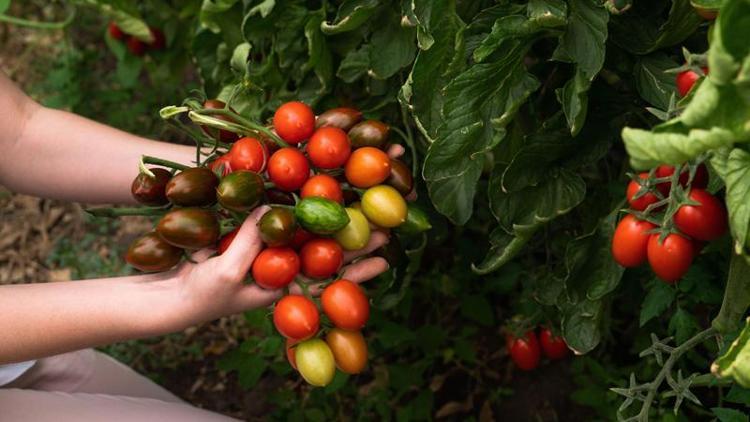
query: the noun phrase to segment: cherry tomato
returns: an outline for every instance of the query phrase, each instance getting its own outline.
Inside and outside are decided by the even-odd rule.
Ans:
[[[677,74],[676,79],[677,88],[679,93],[680,97],[685,97],[690,91],[701,76],[693,70],[687,70]],[[704,74],[708,74],[708,68],[704,67],[702,69]]]
[[[310,170],[308,162],[305,156],[296,148],[286,147],[288,148],[281,148],[272,155],[268,163],[268,172],[270,180],[275,184],[278,189],[285,191],[294,191],[299,189],[305,182],[308,179]]]
[[[267,245],[273,247],[285,246],[291,243],[296,233],[296,221],[293,212],[287,208],[275,207],[263,215],[258,224],[260,233],[261,240]]]
[[[239,136],[236,133],[226,130],[209,127],[210,126],[201,125],[202,131],[214,139],[218,136],[220,141],[225,142],[232,142],[238,139]],[[209,99],[204,102],[203,107],[206,109],[226,109],[226,103],[217,99]],[[212,115],[214,118],[231,123],[235,121],[228,117],[221,115]]]
[[[337,328],[333,328],[328,333],[326,337],[326,342],[332,351],[336,365],[342,372],[349,374],[358,374],[366,367],[368,352],[366,343],[360,331],[350,331]]]
[[[286,354],[288,361],[292,367],[296,370],[297,368],[295,354],[296,345],[300,342],[297,340],[287,338],[285,347],[286,349]]]
[[[647,257],[647,248],[649,239],[651,235],[648,231],[654,229],[656,226],[648,221],[638,220],[634,215],[628,214],[619,222],[614,233],[612,244],[612,253],[614,258],[617,263],[624,267],[635,267],[640,265],[646,261]]]
[[[516,338],[511,335],[507,335],[506,342],[511,358],[518,368],[525,371],[529,371],[538,367],[541,357],[540,346],[534,331],[528,331],[524,337],[520,338]]]
[[[386,142],[389,136],[389,126],[382,122],[375,120],[367,120],[356,125],[349,131],[349,135],[352,146],[357,147],[369,146],[374,147],[382,147]]]
[[[164,33],[159,29],[151,26],[150,31],[153,37],[153,42],[148,46],[152,49],[157,50],[162,50],[166,48],[166,39]]]
[[[343,107],[341,108],[336,108],[328,110],[319,116],[316,121],[316,128],[329,126],[338,128],[344,131],[348,131],[362,119],[362,113],[356,109]]]
[[[550,329],[543,327],[540,332],[539,339],[544,353],[550,360],[558,360],[564,358],[569,354],[569,350],[565,341],[561,336],[555,336]]]
[[[172,177],[170,172],[162,168],[151,168],[150,170],[155,177],[151,177],[144,173],[139,173],[134,180],[131,186],[131,194],[138,203],[153,206],[166,205],[169,201],[166,195],[166,186]]]
[[[170,179],[166,186],[165,190],[166,196],[173,204],[181,206],[203,206],[210,205],[216,202],[216,190],[219,183],[219,178],[210,169],[203,167],[187,168]]]
[[[342,329],[354,331],[359,330],[364,326],[369,318],[370,306],[367,298],[360,287],[351,281],[342,279],[334,282],[327,286],[323,291],[321,295],[321,304],[324,312],[335,326]]]
[[[309,140],[306,150],[310,159],[314,166],[325,169],[331,169],[340,167],[344,165],[349,157],[351,152],[350,142],[346,133],[342,130],[338,128],[329,126],[317,129]]]
[[[252,265],[252,272],[253,278],[258,285],[266,289],[272,290],[282,288],[291,283],[299,272],[300,264],[299,257],[293,249],[285,247],[272,247],[263,250],[256,258]]]
[[[167,271],[179,263],[183,255],[183,250],[170,244],[165,241],[155,232],[150,232],[136,239],[130,246],[125,257],[126,262],[140,271],[149,272]]]
[[[240,212],[250,211],[256,207],[262,202],[264,195],[264,183],[260,175],[254,172],[243,170],[234,171],[223,178],[215,190],[214,195],[221,206],[228,210]]]
[[[367,188],[381,183],[389,177],[390,173],[390,160],[386,153],[379,149],[372,147],[363,147],[353,151],[345,166],[345,175],[347,180],[353,185],[360,188]]]
[[[302,102],[292,101],[281,105],[276,111],[273,117],[273,123],[275,131],[281,138],[290,143],[295,144],[307,139],[312,135],[315,128],[315,116],[311,108]]]
[[[322,387],[328,385],[332,380],[335,374],[335,362],[333,353],[327,344],[322,339],[311,339],[300,343],[295,348],[295,359],[298,371],[309,384]]]
[[[126,44],[128,49],[133,55],[138,56],[143,56],[148,46],[144,42],[137,38],[131,36],[127,38]]]
[[[283,191],[278,189],[273,188],[267,190],[266,193],[267,203],[272,204],[288,205],[292,206],[295,205],[295,201],[294,197],[291,193]]]
[[[682,205],[678,210],[674,216],[674,221],[678,229],[687,235],[694,239],[705,241],[712,241],[722,236],[727,231],[727,213],[721,201],[703,189],[691,189],[688,195],[689,199],[701,205]]]
[[[330,176],[325,174],[318,174],[308,179],[301,188],[300,194],[301,198],[314,197],[322,197],[339,203],[343,203],[343,192],[339,183],[337,180]]]
[[[287,295],[278,301],[274,307],[273,316],[274,324],[279,333],[288,338],[298,340],[303,340],[311,337],[316,334],[319,328],[319,314],[315,303],[307,297],[300,295]]]
[[[125,38],[125,34],[115,22],[110,22],[108,28],[109,35],[114,39],[118,40],[122,40]]]
[[[320,238],[311,240],[303,245],[300,252],[302,271],[305,276],[312,278],[321,279],[330,277],[340,269],[343,263],[343,252],[341,247],[335,240],[331,239]]]
[[[359,210],[352,208],[345,209],[349,217],[349,223],[342,229],[335,233],[334,237],[344,250],[358,250],[364,248],[368,243],[370,238],[371,232],[368,221],[364,214]]]
[[[381,227],[390,228],[397,227],[406,221],[408,210],[407,204],[404,199],[395,188],[387,185],[379,185],[370,188],[363,194],[361,204],[362,210],[366,217],[373,223]]]
[[[188,249],[199,249],[214,246],[219,238],[220,232],[219,224],[215,214],[210,210],[198,208],[180,208],[172,210],[163,216],[159,221],[156,228],[157,233],[166,241],[171,244],[178,247]]]
[[[220,238],[217,249],[218,254],[223,254],[230,246],[234,239],[237,235],[239,231],[239,227],[229,232]]]
[[[243,137],[233,144],[228,154],[230,164],[232,171],[243,170],[251,171],[256,173],[260,173],[265,169],[267,158],[267,153],[262,142],[255,138],[249,137]]]
[[[232,169],[230,163],[230,156],[227,154],[225,154],[216,159],[209,163],[208,167],[217,174],[223,177],[232,172]]]
[[[391,159],[390,164],[391,168],[389,177],[386,181],[387,184],[393,187],[406,197],[413,189],[413,177],[410,169],[402,161],[395,159]]]
[[[649,192],[637,198],[634,196],[643,188],[636,180],[631,180],[627,187],[626,196],[631,208],[635,210],[642,211],[646,209],[651,204],[655,203],[659,200],[655,194]],[[649,174],[644,172],[637,175],[641,179],[647,179]]]
[[[705,164],[700,164],[697,168],[690,187],[703,189],[707,187],[709,179],[708,171]],[[656,176],[660,178],[669,177],[674,173],[675,169],[673,166],[667,165],[660,165],[656,171]],[[679,182],[681,186],[686,187],[689,179],[689,172],[686,168],[679,176]],[[658,183],[657,187],[665,196],[669,194],[671,183],[669,182]]]
[[[677,234],[670,234],[665,238],[663,243],[659,244],[659,233],[651,234],[648,244],[647,251],[649,264],[656,275],[661,279],[669,284],[673,284],[683,277],[688,270],[691,264],[695,254],[694,248],[692,242],[686,238]]]
[[[306,243],[315,237],[313,234],[298,226],[296,230],[292,239],[291,244],[292,248],[298,250],[303,247]]]

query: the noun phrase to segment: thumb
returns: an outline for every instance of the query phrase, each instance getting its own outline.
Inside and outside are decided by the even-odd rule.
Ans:
[[[249,269],[254,259],[260,251],[262,247],[262,243],[259,232],[258,223],[261,218],[270,208],[267,206],[262,206],[257,208],[247,217],[230,246],[220,257],[222,261],[222,265],[226,264],[232,266],[238,271],[245,274]]]

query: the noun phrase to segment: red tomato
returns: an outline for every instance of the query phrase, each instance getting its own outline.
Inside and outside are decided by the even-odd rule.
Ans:
[[[321,304],[324,312],[335,326],[346,330],[355,331],[360,330],[365,324],[369,318],[370,305],[368,299],[357,284],[350,281],[341,279],[334,282],[325,288],[321,295]]]
[[[727,213],[721,201],[703,189],[691,189],[688,194],[688,198],[693,201],[697,202],[701,205],[682,205],[678,210],[674,216],[674,221],[678,229],[689,236],[694,239],[705,241],[712,241],[722,236],[727,231]]]
[[[126,42],[128,49],[133,55],[138,56],[143,56],[147,48],[147,44],[140,40],[134,37],[130,36]]]
[[[626,196],[631,208],[635,210],[642,211],[646,209],[650,205],[660,200],[652,193],[646,193],[638,198],[634,198],[642,187],[637,181],[631,180],[627,187]],[[647,179],[649,174],[644,172],[639,174],[639,179]]]
[[[298,226],[290,244],[290,246],[296,250],[299,250],[305,244],[309,241],[314,238],[314,235],[304,229]]]
[[[222,177],[232,172],[232,168],[230,162],[231,157],[227,154],[225,154],[216,159],[209,164],[209,168],[216,173],[221,166],[221,175]]]
[[[343,130],[330,126],[318,128],[309,140],[306,150],[310,159],[314,166],[325,169],[331,169],[343,166],[349,158],[351,151],[351,147],[349,139],[347,135]]]
[[[389,177],[390,173],[390,160],[386,153],[379,149],[374,147],[363,147],[355,150],[351,155],[345,166],[345,175],[347,180],[353,185],[360,188],[367,188],[381,183]]]
[[[114,39],[118,40],[122,40],[125,38],[125,34],[119,27],[115,22],[110,22],[108,28],[109,35]]]
[[[229,247],[238,233],[240,228],[238,227],[229,232],[220,239],[218,245],[217,250],[220,255],[224,253]]]
[[[680,97],[685,97],[690,91],[695,84],[701,77],[695,71],[691,70],[687,70],[677,74],[676,79],[676,83],[678,91]],[[702,69],[707,76],[708,72],[708,68],[704,67]]]
[[[299,257],[293,249],[286,247],[271,247],[263,250],[256,258],[252,265],[252,272],[253,278],[258,285],[266,289],[272,290],[282,288],[291,283],[299,272],[300,264]]]
[[[229,156],[229,160],[232,171],[244,170],[248,170],[253,172],[260,173],[265,169],[267,158],[267,154],[264,145],[258,139],[250,137],[243,137],[233,144],[227,155]]]
[[[343,263],[343,251],[341,247],[335,240],[326,238],[320,238],[311,240],[304,244],[300,252],[302,272],[306,276],[311,278],[322,279],[330,277],[340,269]]]
[[[311,108],[302,102],[292,101],[281,105],[276,111],[273,118],[273,123],[275,131],[281,138],[290,143],[296,144],[307,139],[312,135],[315,128],[315,116]]]
[[[153,37],[153,42],[148,46],[152,49],[157,50],[162,50],[166,48],[166,41],[164,33],[159,29],[151,26],[150,31]]]
[[[646,261],[647,257],[647,247],[649,239],[651,235],[647,232],[657,227],[648,221],[638,220],[635,216],[628,214],[619,222],[614,233],[612,244],[612,253],[614,258],[617,263],[624,267],[635,267],[640,265]]]
[[[285,191],[294,191],[300,188],[308,178],[310,170],[308,162],[304,155],[296,148],[289,147],[280,149],[273,154],[269,160],[268,165],[268,172],[270,180],[275,184],[278,189]]]
[[[673,284],[683,277],[688,270],[692,262],[695,253],[693,245],[691,241],[684,237],[676,234],[670,234],[665,238],[663,243],[659,244],[659,233],[651,235],[648,244],[647,251],[649,264],[656,275],[661,279],[669,284]]]
[[[288,338],[301,341],[309,338],[316,334],[319,328],[319,315],[318,310],[314,302],[310,299],[301,295],[287,295],[278,301],[274,307],[273,316],[274,324],[279,333]]]
[[[543,327],[541,330],[539,337],[540,342],[545,355],[552,360],[558,360],[564,358],[569,354],[569,350],[565,341],[562,337],[555,336],[550,329]]]
[[[708,171],[705,164],[700,164],[697,168],[690,187],[703,189],[707,187],[709,179]],[[660,178],[669,177],[674,173],[675,169],[673,166],[667,165],[660,165],[656,171],[656,176]],[[671,183],[669,182],[666,182],[657,184],[657,187],[665,196],[669,194]],[[680,174],[679,181],[681,186],[686,187],[689,179],[689,172],[685,170]]]
[[[529,371],[538,367],[540,361],[541,355],[539,343],[536,335],[534,331],[530,331],[522,338],[516,338],[510,334],[506,338],[506,344],[511,358],[518,368],[525,371]]]
[[[299,340],[296,340],[288,338],[286,340],[286,355],[288,360],[290,364],[295,370],[297,369],[295,351],[294,346],[299,343]]]
[[[340,185],[337,180],[330,176],[325,174],[319,174],[308,179],[302,187],[300,194],[301,198],[314,197],[322,197],[339,203],[343,203],[343,192]]]

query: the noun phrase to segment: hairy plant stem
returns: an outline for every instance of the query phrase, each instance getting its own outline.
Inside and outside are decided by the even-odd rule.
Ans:
[[[718,315],[712,322],[712,327],[716,329],[720,334],[726,334],[734,332],[739,328],[741,320],[750,305],[750,266],[745,257],[733,254],[730,262],[730,266],[728,276],[721,308]]]
[[[142,162],[146,164],[151,164],[164,166],[170,168],[177,170],[184,170],[190,168],[190,167],[182,164],[150,156],[145,156],[145,154],[142,158]]]
[[[679,346],[672,349],[670,354],[656,378],[649,384],[649,391],[643,402],[642,408],[637,417],[638,421],[648,422],[649,418],[649,414],[650,408],[655,398],[660,386],[670,373],[674,365],[683,354],[706,340],[716,335],[717,332],[715,328],[711,327],[697,334]]]

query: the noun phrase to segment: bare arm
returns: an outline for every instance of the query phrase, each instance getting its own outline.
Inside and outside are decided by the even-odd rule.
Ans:
[[[45,108],[35,102],[18,89],[0,72],[0,146],[3,152],[0,156],[0,183],[15,192],[70,201],[92,203],[133,203],[129,190],[130,185],[137,172],[137,165],[141,155],[150,155],[186,164],[195,159],[195,148],[148,140],[64,111]]]

